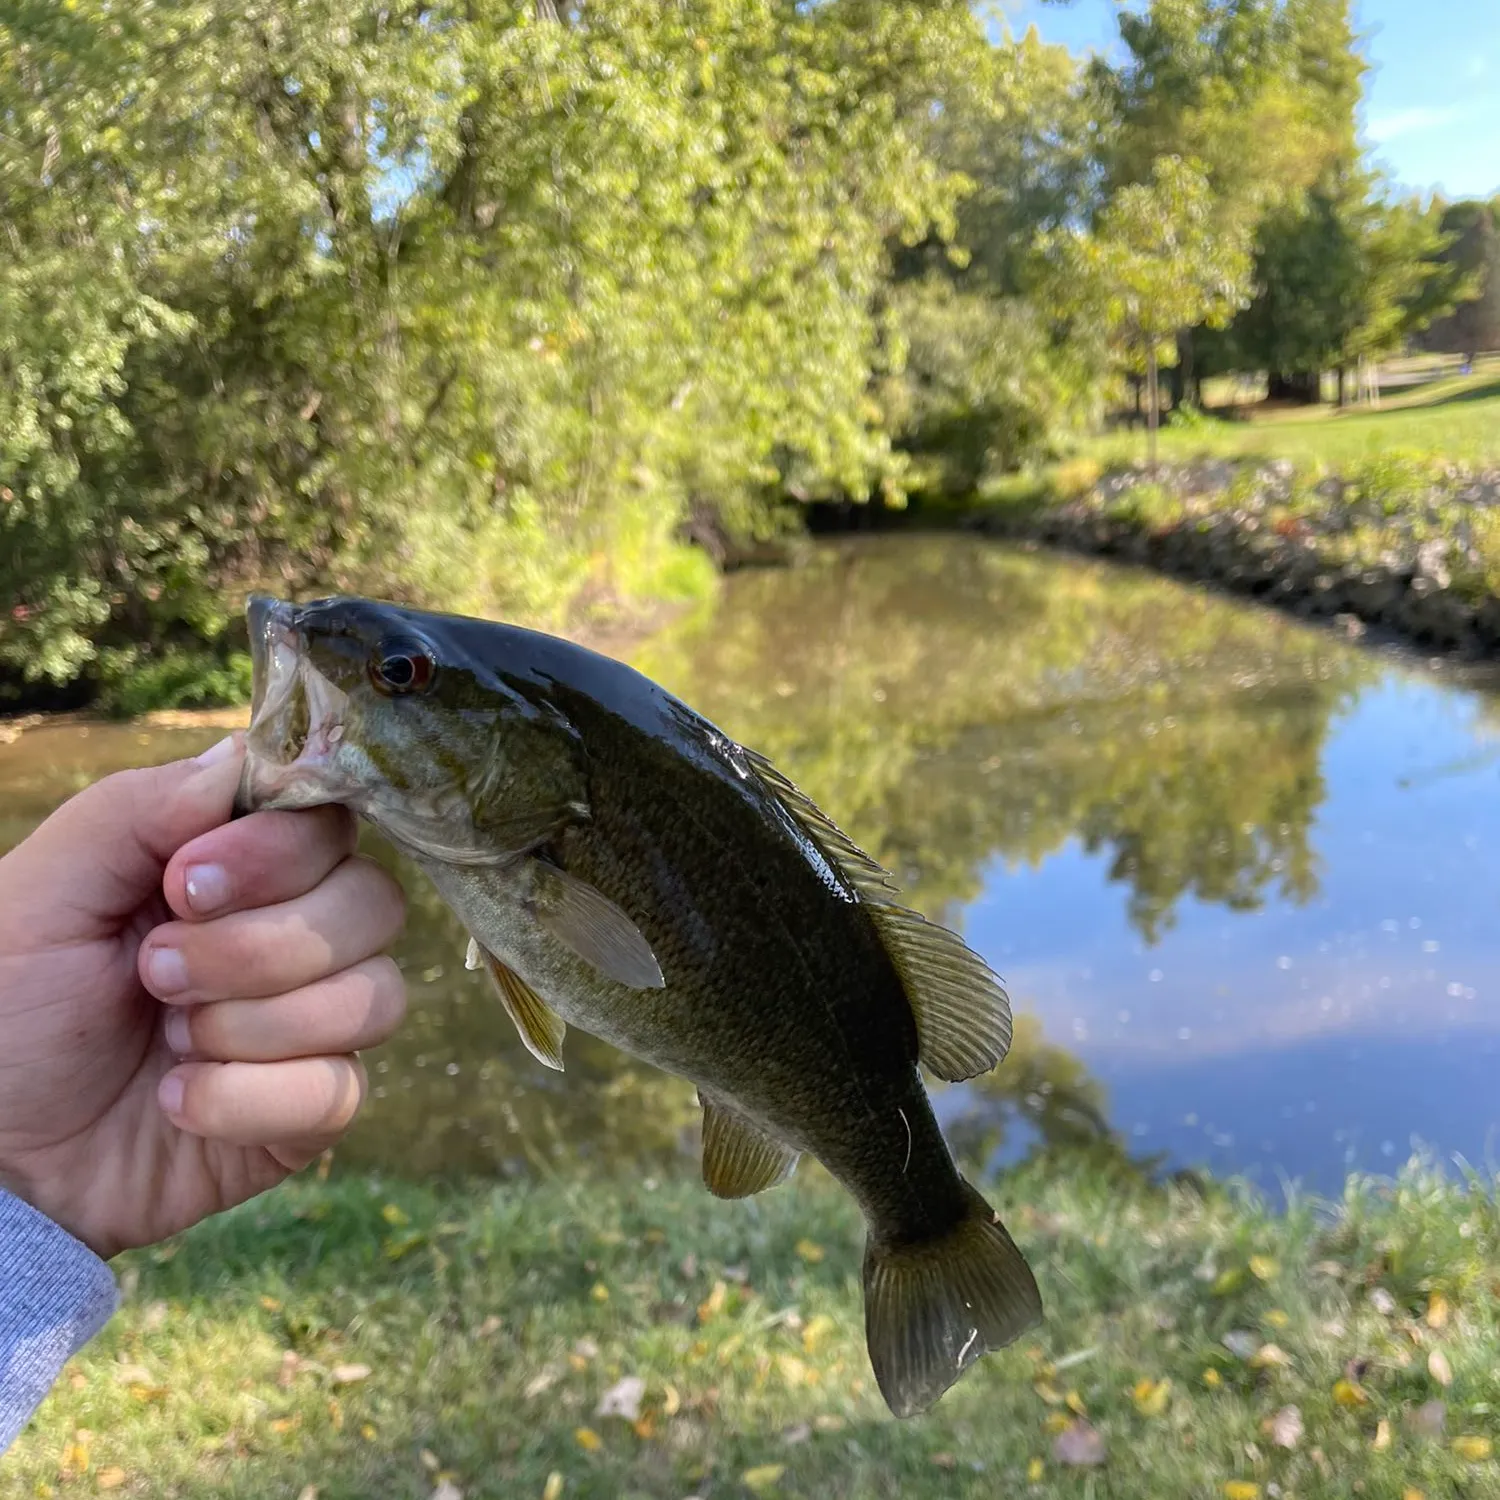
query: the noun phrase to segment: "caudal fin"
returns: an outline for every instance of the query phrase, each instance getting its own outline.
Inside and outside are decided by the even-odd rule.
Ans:
[[[889,1407],[900,1418],[926,1411],[982,1354],[1008,1345],[1042,1318],[1041,1298],[1032,1273],[994,1211],[974,1188],[965,1183],[970,1209],[958,1226],[938,1238],[915,1244],[883,1247],[872,1239],[867,1245],[863,1273],[868,1351],[879,1388]]]

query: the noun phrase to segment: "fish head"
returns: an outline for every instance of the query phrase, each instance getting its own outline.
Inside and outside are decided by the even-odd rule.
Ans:
[[[305,808],[330,803],[347,804],[409,851],[474,864],[516,852],[515,845],[535,840],[540,810],[575,805],[581,794],[576,739],[564,718],[519,688],[493,661],[477,659],[472,644],[475,623],[359,597],[332,597],[298,605],[257,594],[246,605],[255,680],[246,760],[236,805],[240,811]]]

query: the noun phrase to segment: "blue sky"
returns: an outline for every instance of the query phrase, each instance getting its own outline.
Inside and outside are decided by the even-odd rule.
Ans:
[[[1364,117],[1365,138],[1398,184],[1412,190],[1441,190],[1448,197],[1490,196],[1500,191],[1500,0],[1358,0],[1356,13],[1370,63]],[[1018,32],[1034,22],[1044,39],[1065,43],[1075,50],[1106,48],[1113,39],[1116,0],[1075,0],[1068,6],[1043,5],[1040,0],[1002,0],[1001,6]]]

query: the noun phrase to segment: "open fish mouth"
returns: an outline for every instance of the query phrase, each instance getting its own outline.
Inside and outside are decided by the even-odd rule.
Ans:
[[[348,793],[336,765],[349,698],[312,665],[293,605],[266,595],[253,595],[246,607],[253,667],[252,716],[247,738],[247,755],[234,807],[239,815],[262,808],[295,809],[346,800]]]

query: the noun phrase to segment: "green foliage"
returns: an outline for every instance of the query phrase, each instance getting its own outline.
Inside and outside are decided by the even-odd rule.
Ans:
[[[156,710],[197,708],[248,703],[252,693],[252,661],[247,652],[232,652],[225,659],[204,650],[176,648],[144,660],[131,648],[107,649],[100,653],[99,670],[101,680],[100,707],[112,716],[131,717]]]

